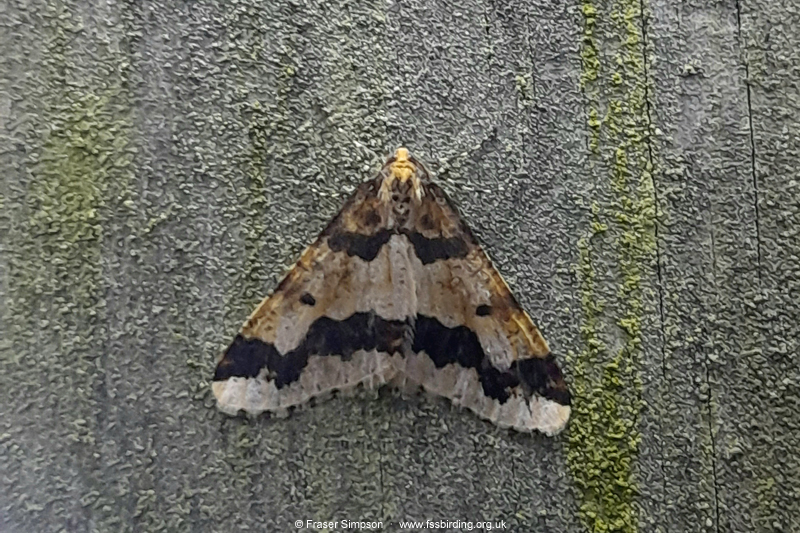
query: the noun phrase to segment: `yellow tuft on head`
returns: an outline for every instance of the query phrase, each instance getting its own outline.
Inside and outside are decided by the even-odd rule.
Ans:
[[[391,191],[395,181],[401,183],[410,182],[413,197],[416,203],[420,202],[423,194],[422,185],[419,178],[417,166],[411,158],[408,149],[401,147],[396,150],[393,160],[388,166],[388,171],[384,175],[383,181],[379,193],[379,197],[383,202],[388,202],[391,196]]]
[[[405,147],[401,147],[396,150],[393,162],[390,167],[390,171],[392,178],[404,183],[416,173],[416,167],[409,157],[409,152]]]

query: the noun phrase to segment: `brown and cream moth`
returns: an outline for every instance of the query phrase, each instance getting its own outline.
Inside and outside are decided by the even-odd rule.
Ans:
[[[552,436],[564,428],[570,414],[570,393],[546,342],[442,190],[432,182],[425,168],[401,147],[374,178],[360,186],[273,292],[253,312],[218,363],[212,385],[220,409],[232,415],[242,410],[255,414],[282,411],[334,390],[345,390],[361,384],[373,387],[387,383],[416,385],[446,397],[498,425],[522,431],[538,430]]]

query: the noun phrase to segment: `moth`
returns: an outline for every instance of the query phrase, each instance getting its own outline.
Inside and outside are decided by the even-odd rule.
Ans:
[[[426,168],[403,148],[399,148],[374,178],[362,184],[275,289],[248,318],[218,363],[211,385],[220,409],[228,414],[280,412],[336,390],[349,390],[360,384],[373,388],[387,383],[424,388],[499,425],[521,431],[540,431],[551,436],[564,428],[570,415],[570,392],[543,336],[520,305],[443,190],[432,182]]]

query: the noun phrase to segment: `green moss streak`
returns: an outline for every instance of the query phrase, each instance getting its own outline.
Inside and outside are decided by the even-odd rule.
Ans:
[[[598,52],[594,35],[596,30],[597,14],[597,10],[589,1],[583,3],[582,8],[582,12],[584,16],[584,25],[583,45],[581,50],[582,66],[581,83],[582,87],[586,87],[588,83],[594,82],[598,77],[601,66],[599,61]]]
[[[755,480],[755,491],[758,504],[758,521],[761,523],[759,529],[765,531],[771,530],[773,526],[772,520],[770,518],[776,516],[777,508],[778,485],[774,477],[760,477]]]
[[[9,239],[10,248],[9,277],[12,287],[6,310],[10,345],[18,357],[2,358],[4,375],[12,377],[4,390],[15,397],[34,399],[43,431],[52,434],[51,449],[35,454],[20,453],[15,468],[24,475],[47,465],[49,478],[60,480],[45,495],[51,498],[47,506],[25,505],[31,514],[64,512],[63,500],[80,501],[83,506],[101,507],[106,496],[99,474],[99,447],[96,440],[104,422],[102,403],[105,378],[103,343],[105,337],[105,286],[102,257],[105,224],[111,204],[127,185],[131,158],[128,147],[130,123],[123,87],[124,68],[119,52],[112,52],[102,43],[93,42],[99,57],[92,57],[92,66],[102,80],[74,72],[87,38],[81,31],[80,16],[52,4],[41,14],[45,20],[41,60],[31,64],[31,72],[39,77],[27,96],[37,107],[27,111],[36,123],[36,133],[30,137],[26,166],[31,176],[24,203],[12,206],[9,216],[14,223]]]
[[[645,78],[638,22],[641,16],[638,1],[620,0],[605,13],[589,2],[584,3],[583,73],[582,84],[587,99],[590,151],[600,160],[598,166],[607,169],[611,194],[609,201],[593,204],[590,235],[580,240],[577,270],[581,283],[583,351],[573,356],[575,402],[570,431],[568,461],[581,497],[581,517],[588,530],[594,532],[618,531],[632,533],[638,530],[635,502],[637,492],[634,473],[640,439],[637,427],[641,405],[641,384],[638,373],[641,358],[642,318],[645,312],[642,276],[651,263],[655,248],[653,223],[655,215],[647,138],[648,126],[645,96]],[[611,243],[618,256],[618,283],[613,305],[603,306],[599,299],[593,258],[597,247]],[[607,41],[598,46],[597,34],[598,25],[602,25],[603,35],[620,35],[620,42]],[[602,339],[607,336],[624,340],[613,349]]]
[[[62,51],[57,47],[48,58],[52,79],[43,98],[50,104],[45,113],[46,126],[41,143],[41,150],[30,163],[32,179],[27,198],[28,218],[24,234],[30,238],[18,243],[20,255],[14,266],[13,274],[20,297],[15,303],[20,316],[36,317],[39,326],[53,332],[63,357],[60,362],[76,370],[96,356],[90,348],[103,313],[103,283],[100,257],[107,192],[112,181],[118,179],[130,162],[123,150],[127,143],[127,123],[117,115],[112,103],[117,93],[106,88],[94,92],[91,88],[68,85],[55,74],[64,60]],[[82,387],[77,383],[69,383],[79,397],[89,397],[92,387]],[[79,367],[71,366],[70,362],[79,362]],[[51,44],[62,42],[57,37]],[[67,376],[54,376],[57,381]]]

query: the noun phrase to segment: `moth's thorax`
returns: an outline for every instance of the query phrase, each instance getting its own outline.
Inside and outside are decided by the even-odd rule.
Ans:
[[[394,156],[382,170],[381,174],[382,180],[378,196],[381,202],[388,204],[402,202],[407,198],[415,204],[419,204],[424,194],[422,179],[427,173],[416,161],[411,158],[407,149],[401,147],[397,149]]]

